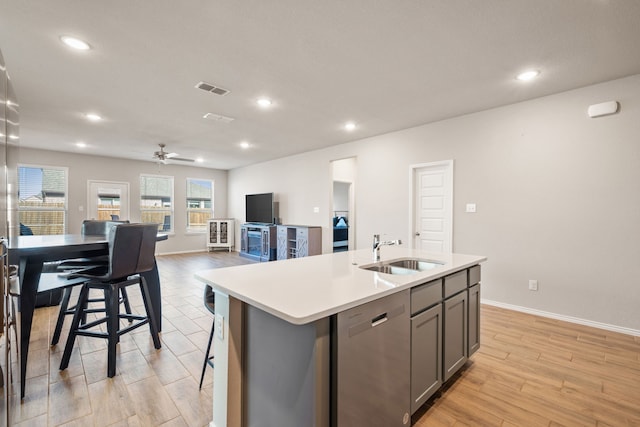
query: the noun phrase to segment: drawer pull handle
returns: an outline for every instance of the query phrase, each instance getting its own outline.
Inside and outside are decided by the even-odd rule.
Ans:
[[[386,312],[374,317],[371,321],[371,327],[375,327],[387,321],[388,320],[387,315],[387,313]]]

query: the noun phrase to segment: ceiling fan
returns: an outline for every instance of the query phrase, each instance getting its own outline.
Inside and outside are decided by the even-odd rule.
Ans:
[[[192,159],[178,157],[179,155],[178,153],[165,151],[164,149],[166,145],[162,143],[159,144],[160,149],[159,151],[155,151],[153,157],[155,159],[160,163],[166,164],[168,160],[182,161],[187,162],[193,162],[196,160]]]

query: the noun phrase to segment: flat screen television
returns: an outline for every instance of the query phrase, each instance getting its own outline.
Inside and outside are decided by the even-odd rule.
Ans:
[[[274,211],[274,197],[273,193],[264,193],[260,194],[246,194],[246,210],[245,221],[252,223],[265,223],[269,224],[274,223],[274,219],[276,215]]]

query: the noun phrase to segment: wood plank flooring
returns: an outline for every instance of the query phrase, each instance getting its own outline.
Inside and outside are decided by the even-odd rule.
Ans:
[[[106,378],[106,345],[103,340],[80,337],[68,369],[61,372],[58,368],[67,333],[65,328],[58,346],[50,347],[49,343],[57,315],[57,307],[36,309],[30,347],[26,399],[12,408],[16,426],[207,426],[212,417],[212,370],[208,368],[202,391],[198,391],[198,382],[212,316],[203,306],[202,293],[203,285],[193,278],[193,271],[250,263],[236,253],[215,252],[182,255],[158,256],[158,262],[163,290],[163,316],[162,349],[156,352],[145,327],[122,337],[118,350],[117,375],[111,379]],[[640,426],[640,338],[539,317],[483,305],[481,309],[481,348],[452,380],[413,416],[412,423],[418,427],[435,426],[596,426],[601,427]],[[142,308],[139,295],[132,291],[130,296],[136,310]]]

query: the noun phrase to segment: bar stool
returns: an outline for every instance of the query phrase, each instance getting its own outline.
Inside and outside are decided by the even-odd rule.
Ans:
[[[90,279],[83,284],[60,366],[60,370],[67,369],[75,341],[77,335],[107,339],[108,345],[108,363],[107,372],[109,378],[115,376],[116,366],[116,347],[120,336],[148,323],[155,349],[161,348],[153,309],[146,280],[140,273],[152,270],[155,264],[154,256],[157,230],[157,224],[120,224],[112,228],[109,233],[109,265],[74,273],[79,277]],[[119,294],[122,288],[139,284],[145,309],[147,315],[119,314]],[[105,296],[106,316],[88,323],[81,324],[81,320],[87,308],[89,292],[92,288],[103,291]],[[107,333],[91,330],[102,323],[106,323]],[[120,329],[120,319],[136,321],[124,328]]]
[[[206,284],[204,291],[204,304],[207,309],[212,313],[214,317],[208,341],[207,349],[205,355],[200,381],[199,388],[201,390],[203,382],[207,365],[214,367],[214,361],[213,363],[214,356],[210,356],[210,351],[213,338],[214,334],[215,324],[215,295],[211,286]]]
[[[72,275],[74,270],[88,269],[108,265],[109,259],[108,254],[94,257],[65,260],[54,266],[58,270],[68,271]],[[53,346],[57,344],[63,327],[65,317],[74,314],[76,309],[77,304],[69,307],[70,298],[74,287],[66,287],[64,289],[56,324],[50,345]],[[112,227],[124,223],[129,223],[129,221],[113,221],[91,220],[84,220],[82,224],[81,234],[87,236],[107,236]],[[127,313],[131,315],[131,309],[125,289],[122,287],[120,302],[124,304]],[[84,314],[89,313],[104,312],[104,308],[86,309]],[[88,303],[103,302],[103,299],[89,299]],[[83,324],[86,320],[86,316],[82,320]]]

